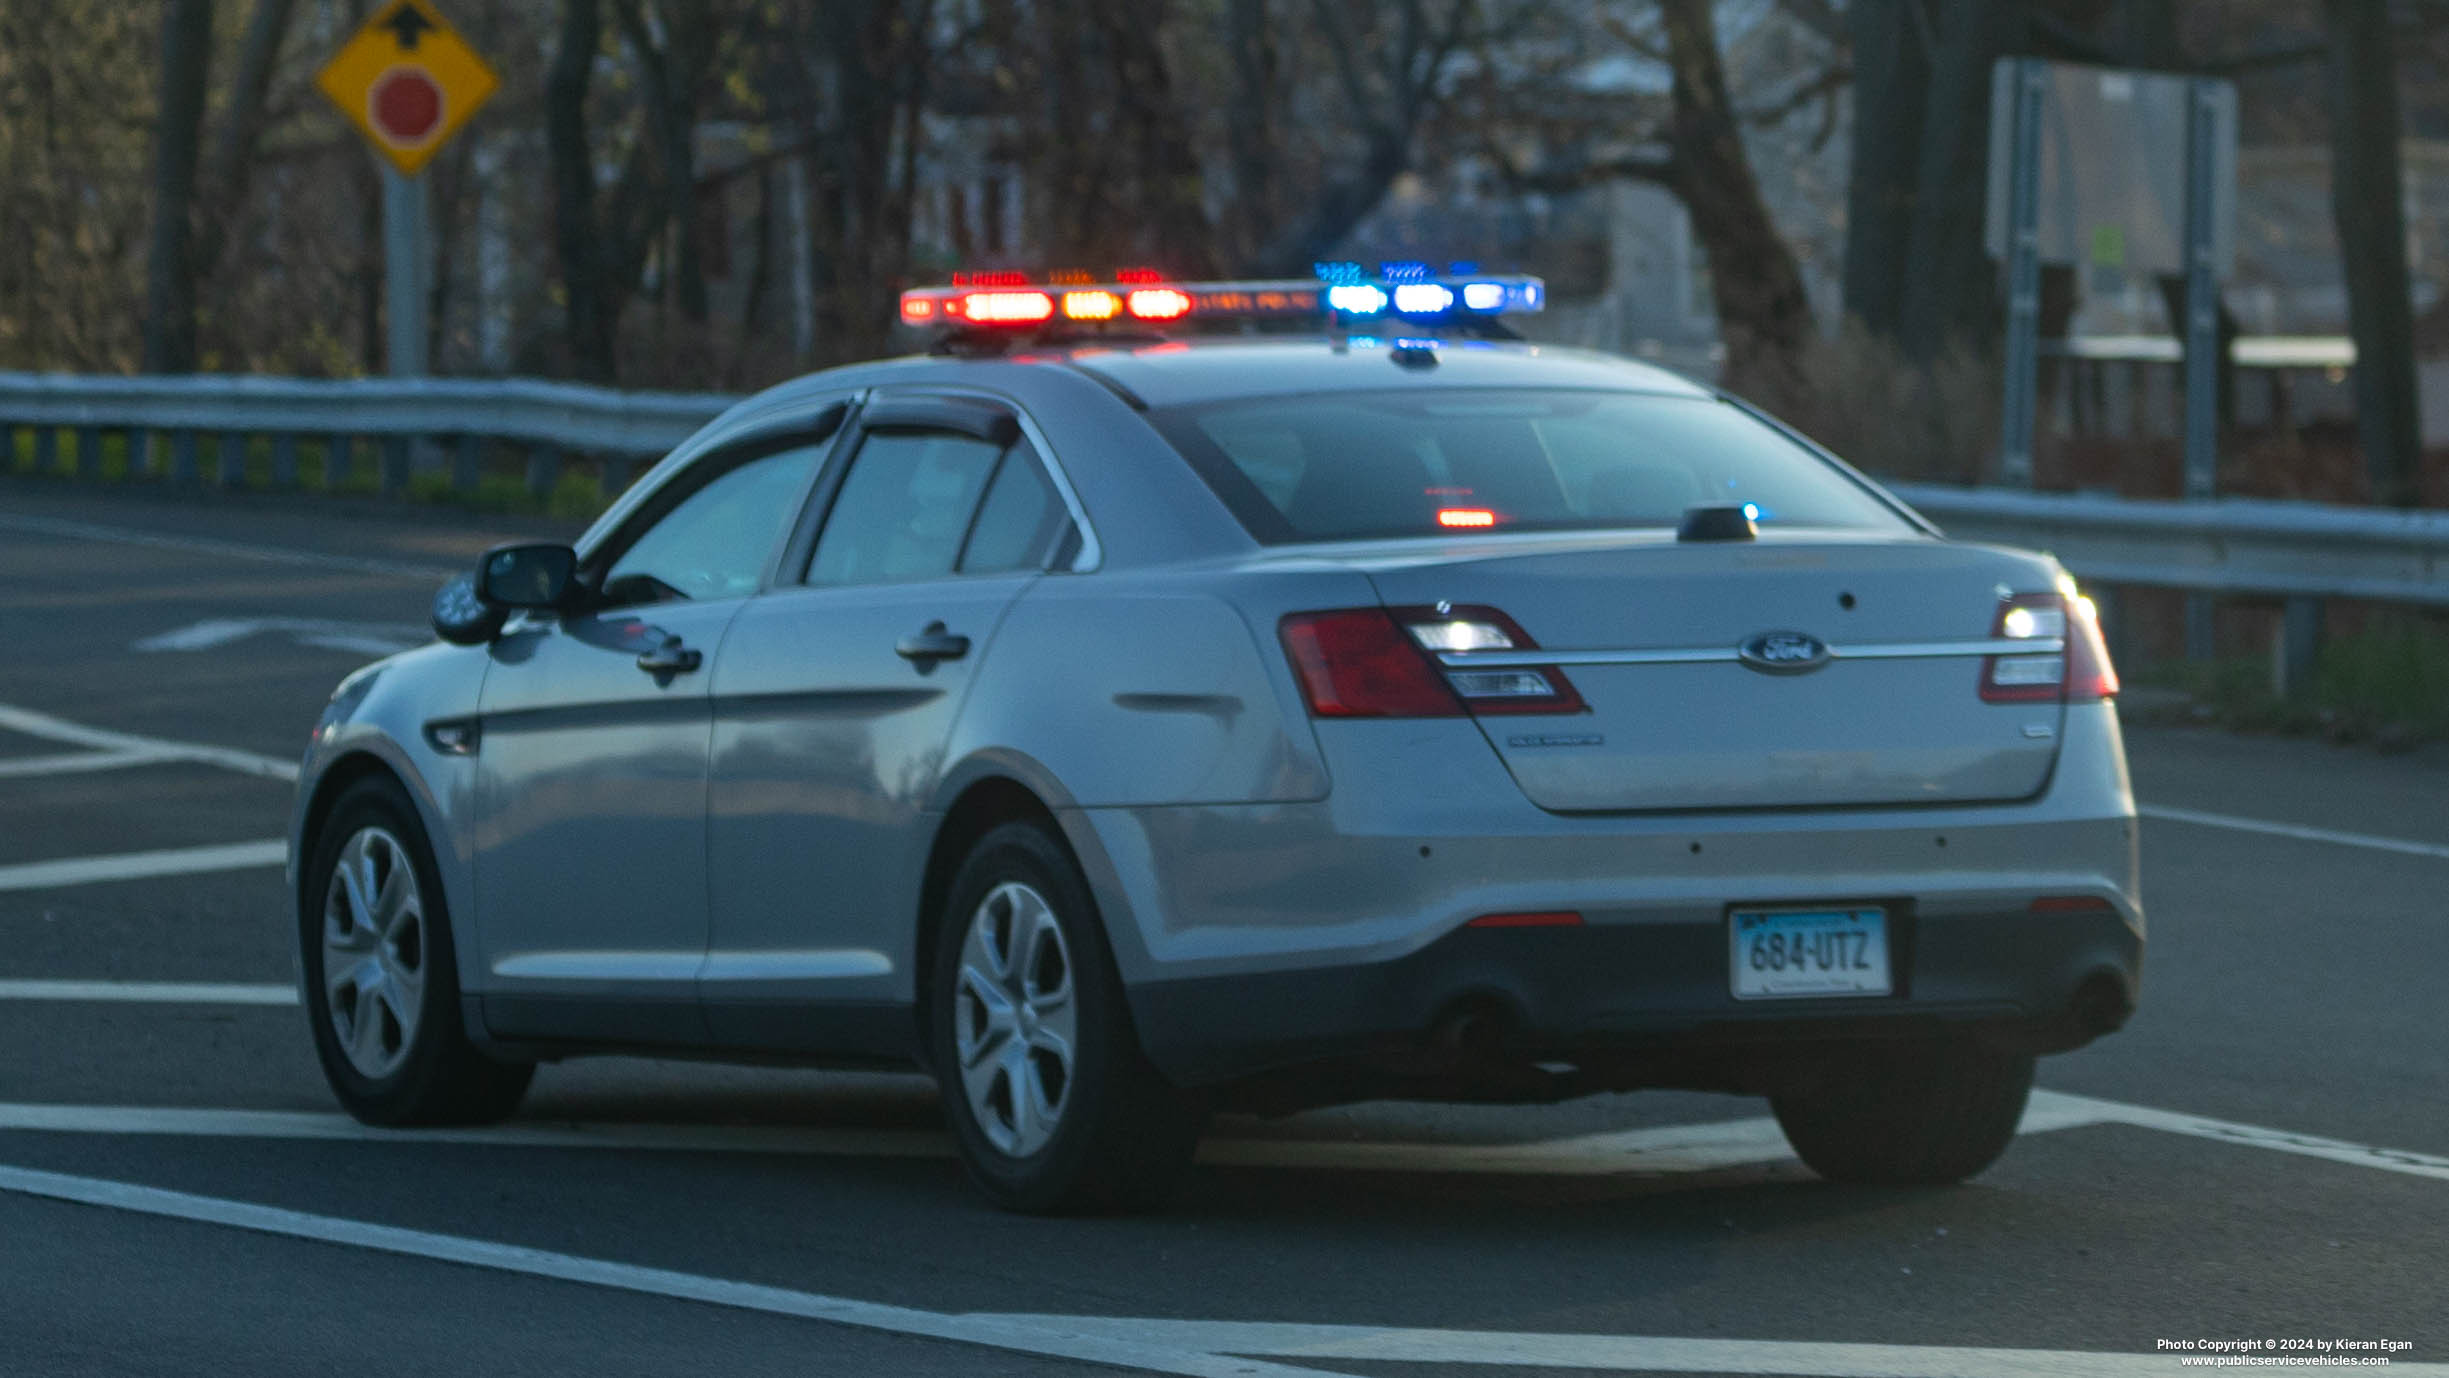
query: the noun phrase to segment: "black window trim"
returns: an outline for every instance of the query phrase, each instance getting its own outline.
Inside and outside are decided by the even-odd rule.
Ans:
[[[718,440],[706,447],[621,518],[620,524],[585,552],[577,576],[589,590],[600,588],[601,580],[637,540],[688,499],[722,477],[757,460],[795,448],[818,447],[825,449],[808,484],[800,490],[795,532],[843,441],[853,428],[858,397],[846,395],[791,423]],[[780,560],[791,544],[787,539],[768,552],[759,572],[757,592],[773,588]]]
[[[1003,465],[1018,448],[1032,453],[1040,474],[1065,512],[1067,531],[1042,558],[1035,572],[1094,569],[1090,556],[1096,549],[1072,489],[1031,420],[1008,400],[982,393],[929,391],[871,393],[840,427],[824,468],[768,581],[771,587],[821,588],[808,582],[816,548],[850,470],[871,434],[948,433],[999,445],[999,451],[974,502],[950,571],[943,578],[981,578],[993,575],[965,573],[959,569],[986,498]]]

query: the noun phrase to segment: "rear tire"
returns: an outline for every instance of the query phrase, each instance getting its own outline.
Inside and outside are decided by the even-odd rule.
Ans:
[[[513,1111],[533,1076],[534,1064],[497,1061],[470,1043],[463,1024],[453,942],[441,884],[418,813],[398,782],[379,774],[348,787],[326,816],[300,892],[298,935],[307,1014],[324,1075],[344,1108],[361,1122],[381,1126],[464,1125],[496,1122]]]
[[[956,875],[937,923],[928,1030],[933,1065],[964,1164],[976,1185],[1001,1208],[1028,1213],[1139,1210],[1164,1204],[1187,1171],[1205,1120],[1205,1108],[1159,1073],[1142,1053],[1092,899],[1070,855],[1045,828],[1033,822],[1000,825],[978,841]]]
[[[1771,1097],[1773,1111],[1790,1145],[1807,1166],[1829,1181],[1858,1184],[1927,1185],[1955,1183],[1979,1173],[1994,1163],[2014,1138],[2031,1087],[2035,1060],[2031,1055],[2002,1052],[1969,1040],[1902,1044],[1871,1049],[1861,1075],[1850,1083],[1825,1085]]]

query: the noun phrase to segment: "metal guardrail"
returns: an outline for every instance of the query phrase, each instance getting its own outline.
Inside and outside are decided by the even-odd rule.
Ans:
[[[359,439],[376,441],[379,489],[405,489],[416,472],[445,473],[453,490],[475,491],[489,462],[505,448],[525,457],[524,485],[541,498],[562,480],[566,460],[595,464],[603,493],[619,492],[640,461],[665,452],[738,399],[724,394],[630,392],[535,380],[310,380],[233,376],[115,377],[0,372],[0,445],[14,445],[17,430],[31,429],[37,471],[68,470],[62,436],[75,438],[74,472],[100,474],[106,436],[121,434],[128,466],[182,485],[207,481],[200,455],[206,437],[213,441],[212,482],[224,486],[306,487],[300,448],[320,448],[325,486],[356,480]],[[2090,586],[2138,585],[2289,600],[2281,665],[2307,666],[2320,630],[2320,600],[2339,597],[2449,607],[2449,514],[2243,499],[2172,502],[1906,483],[1891,488],[1957,537],[2050,550]]]
[[[738,399],[725,394],[633,392],[538,380],[414,379],[316,380],[218,375],[131,377],[0,372],[0,428],[32,428],[35,468],[99,474],[107,436],[124,435],[130,468],[157,473],[174,483],[200,483],[204,477],[203,441],[213,439],[212,478],[225,486],[249,485],[251,441],[261,436],[268,454],[262,478],[275,488],[307,486],[300,462],[301,444],[321,451],[326,484],[353,470],[358,440],[376,441],[378,485],[386,493],[405,488],[416,471],[447,472],[451,488],[473,491],[491,457],[504,447],[525,456],[525,485],[539,496],[551,492],[568,461],[595,462],[605,491],[624,487],[638,460],[661,455]],[[73,456],[61,442],[63,433],[75,439]]]
[[[2207,592],[2273,596],[2342,597],[2438,606],[2449,605],[2449,512],[2354,508],[2308,503],[2237,498],[2184,501],[2050,494],[1918,484],[1890,484],[1891,489],[1954,536],[2049,550],[2086,582],[2159,586]]]

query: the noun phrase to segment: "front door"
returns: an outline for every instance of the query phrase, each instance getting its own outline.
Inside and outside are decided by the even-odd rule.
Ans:
[[[1006,412],[963,405],[885,402],[870,404],[857,450],[838,480],[806,568],[748,606],[732,627],[714,672],[715,723],[709,820],[713,933],[701,984],[713,1033],[731,1046],[886,1055],[907,1053],[917,878],[928,844],[920,816],[944,771],[947,745],[966,692],[1009,604],[1066,548],[1072,525],[1041,464]]]
[[[693,983],[707,944],[706,800],[712,668],[728,629],[766,579],[774,552],[810,490],[824,451],[823,438],[803,434],[711,452],[676,476],[588,558],[580,579],[597,592],[588,611],[516,625],[495,643],[481,701],[475,870],[488,1026],[503,1036],[703,1045],[707,1038]]]

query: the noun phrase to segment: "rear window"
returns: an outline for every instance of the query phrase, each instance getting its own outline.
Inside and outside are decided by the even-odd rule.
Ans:
[[[1558,529],[1676,526],[1691,506],[1751,504],[1761,525],[1907,530],[1904,520],[1849,476],[1731,404],[1713,399],[1639,393],[1459,390],[1277,396],[1152,411],[1151,418],[1259,541],[1273,543],[1383,536]]]

